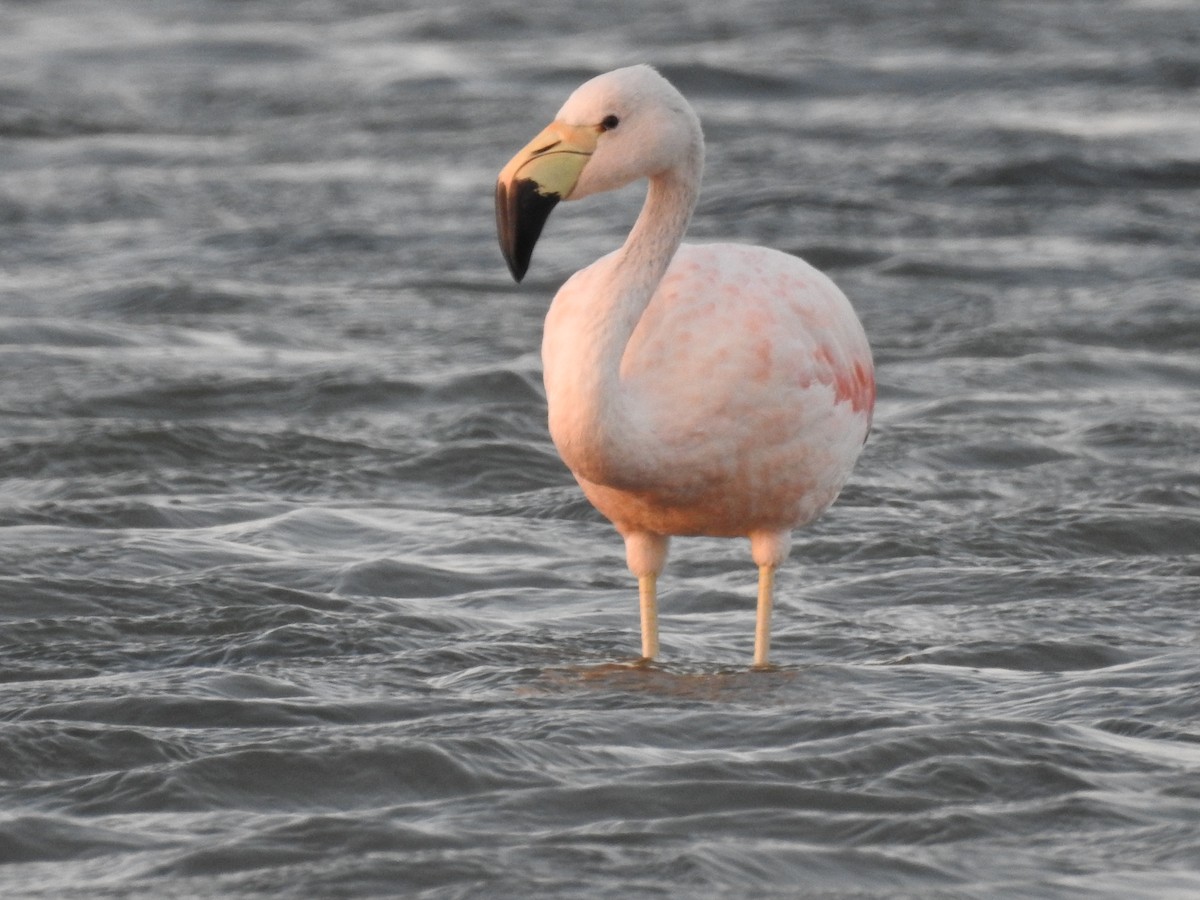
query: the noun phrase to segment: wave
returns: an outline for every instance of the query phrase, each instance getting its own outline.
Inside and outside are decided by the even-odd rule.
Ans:
[[[1096,159],[1074,154],[1060,154],[1040,158],[988,163],[948,173],[944,183],[953,187],[1015,188],[1020,187],[1080,187],[1119,190],[1143,189],[1164,190],[1194,190],[1200,187],[1200,162],[1184,159],[1167,159],[1154,162],[1139,162]]]

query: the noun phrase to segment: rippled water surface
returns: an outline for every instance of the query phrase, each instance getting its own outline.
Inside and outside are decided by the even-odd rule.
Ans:
[[[0,6],[0,894],[6,897],[1200,897],[1200,20],[1190,0],[939,2],[372,2],[60,2]],[[705,188],[691,234],[774,245],[825,268],[855,302],[875,348],[881,392],[874,434],[840,503],[798,538],[780,580],[773,672],[751,673],[754,573],[744,541],[678,540],[662,584],[662,665],[638,669],[636,595],[619,539],[580,497],[547,437],[538,352],[542,316],[558,283],[619,241],[641,202],[637,191],[556,210],[524,286],[512,285],[494,242],[494,174],[586,76],[633,61],[655,62],[697,106],[710,140]]]

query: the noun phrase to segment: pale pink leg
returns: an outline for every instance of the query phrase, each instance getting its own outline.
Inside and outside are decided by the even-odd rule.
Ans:
[[[659,652],[656,587],[657,579],[665,564],[668,547],[668,537],[648,532],[634,532],[624,535],[629,568],[638,579],[643,659],[654,660]]]
[[[755,643],[753,667],[762,669],[768,666],[770,638],[770,624],[773,601],[774,566],[759,566],[759,575]]]
[[[657,576],[652,573],[639,577],[639,596],[642,644],[642,654],[644,659],[653,660],[658,655],[659,649],[656,592],[656,584]]]
[[[752,556],[759,568],[757,611],[753,668],[764,669],[768,667],[775,570],[787,556],[791,537],[790,531],[770,532],[763,531],[750,534]]]

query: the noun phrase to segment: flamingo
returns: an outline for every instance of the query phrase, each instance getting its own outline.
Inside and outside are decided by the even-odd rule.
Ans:
[[[846,297],[828,277],[795,256],[764,247],[728,243],[682,244],[698,195],[705,151],[699,119],[680,92],[652,67],[639,64],[597,76],[575,89],[549,125],[502,168],[495,192],[500,247],[514,279],[521,282],[547,217],[559,200],[577,200],[648,178],[644,207],[622,246],[572,275],[555,295],[545,322],[542,352],[550,434],[561,457],[588,498],[624,538],[628,567],[638,580],[643,660],[658,656],[657,581],[665,566],[670,536],[697,535],[747,537],[759,575],[753,668],[767,669],[775,571],[788,555],[793,530],[812,521],[832,504],[849,476],[869,432],[875,397],[873,363],[865,331]]]

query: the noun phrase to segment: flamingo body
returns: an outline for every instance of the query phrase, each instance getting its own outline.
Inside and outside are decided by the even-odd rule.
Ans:
[[[638,417],[652,430],[653,440],[636,447],[618,442],[612,455],[603,455],[589,419],[576,414],[587,405],[578,394],[577,368],[592,337],[588,326],[596,282],[605,280],[612,255],[577,273],[557,294],[546,321],[542,352],[552,438],[591,502],[625,534],[642,531],[665,535],[747,536],[753,532],[789,530],[811,522],[834,501],[852,468],[868,432],[874,400],[873,368],[867,340],[846,298],[827,277],[798,258],[766,248],[732,244],[684,245],[679,248],[631,336],[620,362],[620,378]]]
[[[622,247],[576,273],[559,289],[546,319],[542,351],[552,439],[588,498],[624,536],[629,567],[639,579],[644,657],[653,658],[658,651],[656,589],[671,535],[747,536],[760,573],[754,664],[766,666],[775,569],[787,555],[792,530],[814,520],[834,501],[854,466],[870,427],[876,391],[870,349],[861,325],[846,297],[826,276],[796,257],[766,248],[726,243],[690,245],[680,243],[695,205],[703,162],[703,140],[698,119],[681,95],[649,66],[633,66],[596,77],[573,93],[552,123],[509,162],[497,181],[497,217],[502,249],[516,279],[523,277],[544,222],[555,204],[648,179],[644,209]]]

